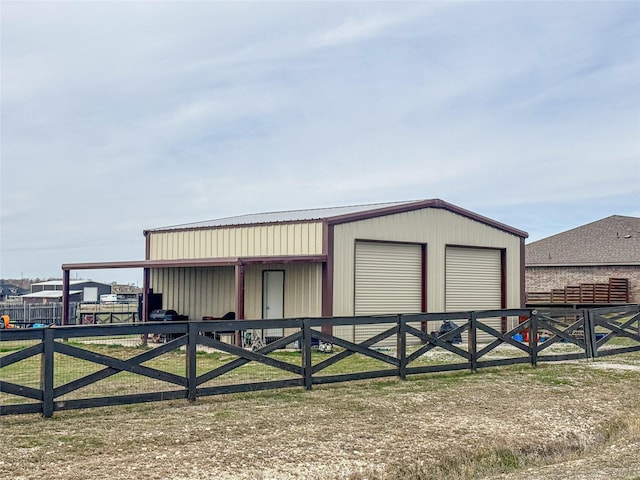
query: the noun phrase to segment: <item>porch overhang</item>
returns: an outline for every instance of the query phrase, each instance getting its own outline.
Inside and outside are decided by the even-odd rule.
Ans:
[[[74,263],[62,264],[62,271],[83,270],[117,269],[138,268],[160,268],[183,267],[229,266],[254,264],[295,263],[322,263],[327,261],[327,255],[299,255],[295,256],[265,256],[213,258],[185,259],[159,260],[121,261],[103,262],[96,262]]]
[[[74,270],[132,269],[142,268],[144,273],[143,280],[143,309],[142,316],[145,320],[149,314],[147,310],[150,278],[150,270],[156,268],[222,267],[235,267],[236,273],[236,309],[239,319],[244,318],[244,294],[244,269],[245,265],[266,264],[290,264],[319,263],[326,264],[328,255],[267,256],[256,256],[216,258],[153,260],[98,262],[70,263],[62,264],[63,275],[62,306],[62,323],[66,325],[69,321],[70,272]]]

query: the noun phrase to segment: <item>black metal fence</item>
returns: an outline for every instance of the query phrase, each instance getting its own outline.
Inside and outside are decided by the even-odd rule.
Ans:
[[[58,302],[50,302],[45,304],[39,303],[30,303],[0,302],[0,315],[8,315],[11,319],[12,323],[19,325],[38,324],[60,324],[62,316],[62,303]],[[70,303],[70,317],[75,319],[78,303]]]
[[[108,304],[98,304],[71,302],[69,306],[69,319],[72,324],[132,323],[139,321],[139,310],[137,302],[120,302]],[[62,325],[62,302],[33,303],[0,302],[0,315],[8,315],[14,325],[25,327],[35,324]]]
[[[404,379],[407,375],[481,368],[523,363],[534,366],[541,362],[591,358],[640,351],[640,312],[637,304],[620,307],[592,310],[565,309],[544,311],[523,309],[385,316],[182,322],[163,322],[111,325],[85,325],[43,328],[20,328],[0,330],[0,414],[39,413],[50,418],[54,411],[185,398],[192,401],[201,396],[290,387],[311,389],[313,385],[394,376]],[[370,328],[367,339],[355,343],[355,329]],[[276,329],[282,334],[265,344],[261,339]],[[496,319],[512,328],[495,329]]]

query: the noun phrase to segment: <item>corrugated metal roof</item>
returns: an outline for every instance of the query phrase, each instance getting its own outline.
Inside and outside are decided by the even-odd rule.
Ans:
[[[63,290],[46,290],[27,294],[21,296],[21,298],[45,298],[49,299],[58,298],[62,298],[63,294]],[[82,293],[82,290],[70,290],[69,293],[71,295]]]
[[[286,211],[251,214],[176,225],[149,229],[148,231],[155,231],[198,228],[262,224],[320,220],[346,215],[359,213],[415,203],[418,201],[404,201],[400,202],[379,203],[362,205]]]
[[[48,280],[50,281],[37,282],[32,284],[32,285],[43,286],[62,286],[64,281],[60,280]],[[96,283],[90,280],[70,280],[69,283],[70,285],[74,285],[86,283],[90,282],[92,283]]]
[[[226,227],[273,224],[314,221],[326,221],[334,225],[342,223],[351,222],[380,216],[396,214],[424,208],[441,208],[517,236],[525,238],[529,235],[525,232],[456,206],[439,199],[430,199],[428,200],[415,200],[326,208],[275,212],[245,215],[155,228],[145,230],[145,234],[149,232],[159,232]]]
[[[581,226],[526,245],[525,250],[525,266],[582,265],[640,265],[640,218],[636,217],[614,215],[604,219]]]

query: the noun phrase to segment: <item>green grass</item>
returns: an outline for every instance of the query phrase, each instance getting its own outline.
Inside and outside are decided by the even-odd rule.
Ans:
[[[3,353],[7,353],[21,350],[28,347],[22,345],[10,345],[6,346],[0,347],[0,354]]]

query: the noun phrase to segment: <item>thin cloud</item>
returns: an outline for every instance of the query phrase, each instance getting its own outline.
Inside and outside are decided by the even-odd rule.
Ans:
[[[68,2],[37,3],[4,2],[2,21],[2,143],[1,275],[55,276],[63,262],[137,258],[143,255],[142,229],[260,211],[439,197],[535,234],[614,214],[634,214],[640,201],[640,63],[635,46],[640,42],[640,11],[629,2],[470,2],[343,2],[255,3],[233,2]]]
[[[314,48],[337,47],[356,42],[367,40],[380,35],[391,27],[394,27],[407,21],[407,17],[400,15],[394,15],[387,12],[384,14],[376,14],[358,19],[350,18],[339,25],[323,33],[314,35],[309,42],[308,45]]]

